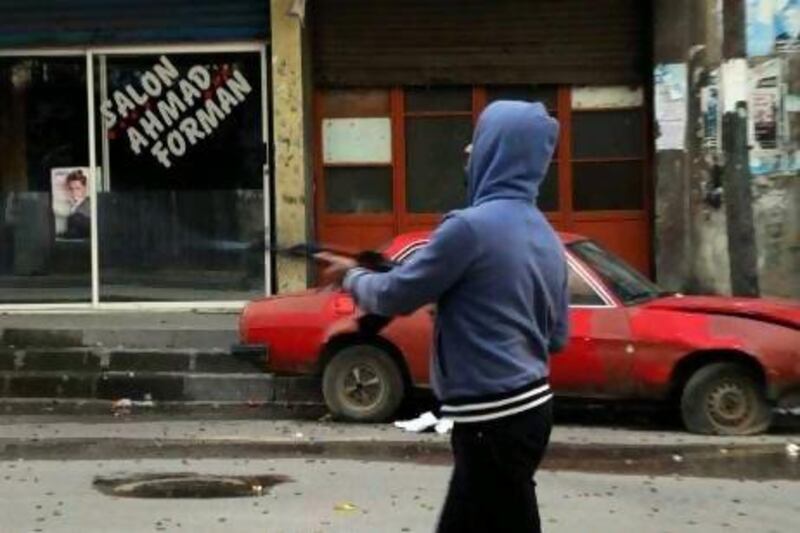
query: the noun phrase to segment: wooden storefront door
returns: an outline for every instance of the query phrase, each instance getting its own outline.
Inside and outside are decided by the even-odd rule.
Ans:
[[[398,233],[435,228],[444,212],[461,207],[465,199],[464,148],[470,141],[472,128],[484,106],[497,99],[518,99],[542,101],[561,124],[559,144],[537,203],[557,230],[593,237],[646,274],[651,274],[650,187],[649,140],[646,113],[640,90],[616,99],[603,94],[564,86],[525,86],[461,87],[318,90],[315,97],[315,190],[317,239],[355,250],[378,247]]]

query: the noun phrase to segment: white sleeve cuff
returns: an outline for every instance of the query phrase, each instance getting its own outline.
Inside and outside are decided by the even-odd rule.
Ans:
[[[342,283],[342,287],[347,291],[352,293],[352,290],[356,279],[362,275],[369,273],[369,270],[360,267],[356,267],[349,270],[348,271],[345,276]]]

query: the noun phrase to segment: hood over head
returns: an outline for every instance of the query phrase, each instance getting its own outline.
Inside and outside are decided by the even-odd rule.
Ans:
[[[468,168],[468,202],[472,206],[496,199],[519,199],[533,202],[537,198],[540,185],[546,174],[558,136],[559,125],[557,121],[549,115],[542,103],[530,103],[519,101],[496,101],[488,106],[481,115],[474,133]]]

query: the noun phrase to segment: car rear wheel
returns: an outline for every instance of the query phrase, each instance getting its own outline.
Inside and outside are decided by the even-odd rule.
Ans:
[[[335,418],[361,422],[377,422],[384,421],[393,415],[403,400],[405,389],[402,375],[398,366],[384,350],[371,345],[355,345],[345,348],[337,353],[326,366],[323,375],[323,393],[327,406]]]
[[[771,410],[765,396],[763,387],[746,367],[735,363],[714,363],[701,368],[692,375],[686,384],[681,397],[681,410],[683,421],[688,430],[696,433],[726,435],[748,435],[762,432],[768,428],[771,420]]]

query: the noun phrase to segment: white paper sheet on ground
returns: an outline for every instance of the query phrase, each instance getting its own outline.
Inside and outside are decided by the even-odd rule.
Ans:
[[[441,421],[430,411],[422,414],[414,419],[402,421],[395,421],[394,425],[399,428],[411,432],[421,432],[434,427]]]

